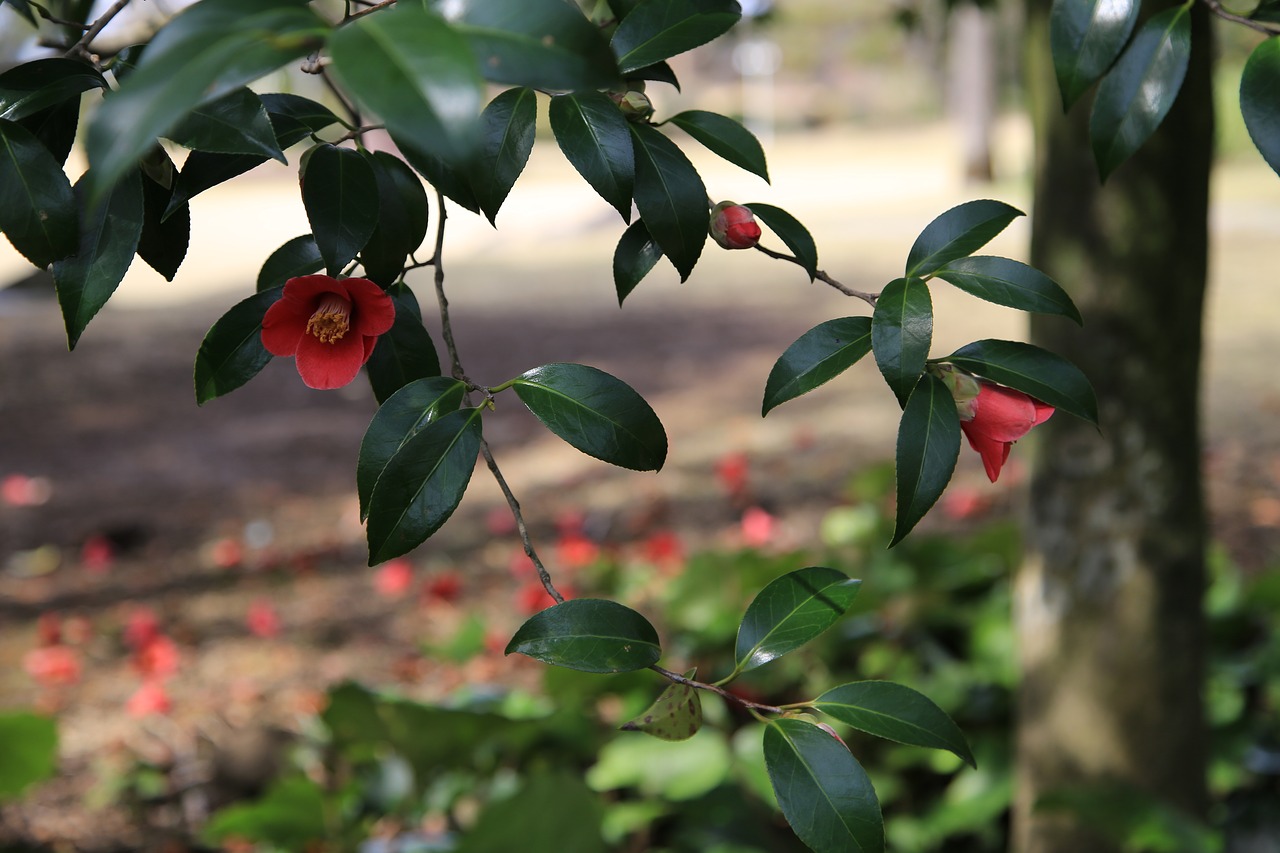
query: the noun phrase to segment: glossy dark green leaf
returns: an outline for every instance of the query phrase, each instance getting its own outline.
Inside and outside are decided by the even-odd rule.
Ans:
[[[1143,25],[1110,72],[1102,80],[1096,93],[1090,118],[1090,139],[1100,176],[1104,180],[1145,142],[1164,118],[1175,99],[1184,79],[1191,51],[1191,27],[1189,6],[1181,5],[1157,13]]]
[[[480,207],[469,181],[469,175],[438,156],[416,147],[412,141],[393,133],[392,138],[403,157],[434,189],[466,209],[476,213],[480,213]]]
[[[652,64],[628,73],[625,79],[629,82],[642,80],[665,83],[675,88],[677,92],[681,91],[680,83],[674,71],[666,61]]]
[[[799,648],[828,629],[844,616],[859,590],[861,583],[834,569],[823,567],[810,567],[791,572],[769,583],[750,603],[739,627],[735,649],[735,672],[749,671]]]
[[[613,256],[613,277],[620,307],[625,299],[651,270],[662,256],[662,252],[649,233],[642,220],[638,220],[627,228],[620,239]]]
[[[60,166],[65,164],[75,143],[79,123],[80,105],[78,100],[68,100],[20,119],[18,123],[32,133],[41,144],[49,151]]]
[[[626,383],[598,369],[581,364],[553,363],[527,371],[511,383],[524,405],[552,432],[580,451],[609,463],[635,470],[659,470],[666,460],[667,438],[662,424],[648,403]]]
[[[905,406],[898,430],[896,453],[897,506],[894,532],[890,547],[902,540],[917,524],[943,493],[952,476],[959,453],[961,433],[959,418],[954,399],[944,383],[929,373],[920,377]]]
[[[181,119],[177,125],[166,134],[166,138],[185,148],[213,153],[257,155],[281,161],[285,160],[266,110],[258,96],[247,88],[241,87],[196,108]]]
[[[374,172],[379,198],[379,213],[376,227],[359,253],[367,277],[386,289],[400,278],[409,255],[420,247],[426,235],[428,224],[428,201],[424,187],[417,174],[400,159],[388,153],[364,151],[363,155]]]
[[[682,281],[688,278],[697,262],[707,237],[709,214],[706,189],[697,171],[680,149],[659,131],[650,126],[632,124],[630,128],[634,140],[635,169],[634,197],[637,208],[650,234],[680,274]]]
[[[593,599],[572,599],[548,608],[534,615],[519,628],[506,647],[505,654],[520,653],[548,664],[586,672],[609,673],[638,670],[656,663],[661,656],[659,640],[654,627],[639,613],[613,601]]]
[[[387,463],[377,480],[368,502],[367,531],[371,565],[404,555],[418,546],[438,530],[455,510],[465,492],[475,466],[481,438],[480,409],[463,409],[434,419],[414,434]]]
[[[526,88],[514,88],[501,93],[483,110],[480,121],[480,147],[477,158],[473,162],[471,185],[481,209],[492,223],[505,199],[528,161],[535,140],[536,112],[536,97],[533,90]]]
[[[733,0],[651,0],[637,5],[624,17],[613,35],[611,43],[621,71],[625,73],[640,69],[707,43],[729,30],[741,17],[740,6]]]
[[[329,40],[333,71],[346,88],[360,103],[379,116],[393,134],[411,141],[415,147],[453,163],[465,162],[474,147],[482,98],[482,82],[466,38],[438,16],[417,4],[400,3],[390,10],[361,17],[338,29]]]
[[[78,233],[76,203],[69,180],[52,154],[27,130],[14,122],[0,119],[0,228],[16,249],[34,265],[43,269],[55,261],[69,256],[76,250]]]
[[[317,49],[330,28],[301,0],[203,0],[174,17],[151,41],[137,67],[114,93],[105,99],[92,118],[84,144],[94,175],[93,197],[103,193],[153,146],[157,137],[165,136],[192,110]]]
[[[799,719],[783,718],[770,722],[764,734],[764,758],[769,777],[780,808],[795,834],[816,853],[880,853],[884,848],[883,821],[874,789],[865,771],[843,744],[833,736],[815,725]]]
[[[922,231],[909,252],[906,267],[906,276],[926,277],[932,275],[944,265],[956,259],[970,255],[994,238],[1017,217],[1025,214],[1009,205],[996,200],[977,200],[958,205],[938,216]]]
[[[934,272],[936,276],[977,297],[998,304],[1024,311],[1065,316],[1079,324],[1083,322],[1078,310],[1066,292],[1051,278],[1033,267],[1007,258],[992,256],[973,256],[952,260]]]
[[[416,435],[426,426],[446,414],[457,411],[462,403],[466,389],[464,384],[449,377],[435,376],[412,381],[397,391],[382,403],[366,431],[359,451],[356,481],[362,521],[368,514],[370,501],[377,483],[390,460]]]
[[[75,186],[76,201],[81,210],[78,247],[73,255],[53,263],[53,276],[68,335],[69,348],[74,348],[86,326],[112,295],[127,271],[135,254],[143,225],[143,195],[139,172],[134,171],[118,182],[106,199],[95,207],[87,207],[87,184],[92,180],[88,172]]]
[[[396,305],[396,314],[393,329],[380,337],[366,366],[372,389],[378,402],[383,403],[401,388],[417,379],[440,376],[440,363],[433,340],[423,324],[414,295],[404,284],[397,284],[388,290]]]
[[[976,763],[966,738],[952,719],[930,699],[909,687],[885,681],[864,681],[841,685],[822,694],[813,704],[817,710],[861,731],[896,742],[950,751],[976,769]]]
[[[620,78],[610,46],[601,33],[574,5],[560,0],[462,0],[451,9],[451,22],[467,39],[476,58],[480,74],[490,81],[529,87],[546,91],[604,89],[616,84]]]
[[[970,372],[1023,392],[1038,400],[1096,425],[1098,421],[1097,401],[1090,382],[1076,366],[1060,356],[1029,344],[1019,342],[987,339],[969,344],[938,361],[952,363]]]
[[[931,298],[927,284],[918,278],[895,279],[884,287],[877,301],[872,315],[871,336],[872,348],[877,365],[889,386],[903,406],[911,393],[924,369],[932,339],[933,319]]]
[[[703,718],[699,690],[689,685],[674,682],[668,685],[648,709],[620,727],[624,731],[638,731],[666,741],[681,741],[693,737],[701,727]],[[693,678],[691,673],[685,677]]]
[[[188,205],[181,205],[170,212],[170,205],[176,184],[177,172],[167,154],[157,147],[143,164],[153,161],[155,168],[141,170],[144,212],[143,226],[137,249],[138,256],[168,281],[172,281],[188,251],[190,232],[190,211]]]
[[[325,143],[312,150],[303,165],[301,176],[303,204],[318,248],[329,274],[336,275],[352,260],[368,241],[378,224],[379,212],[379,192],[374,170],[358,151]]]
[[[812,390],[825,383],[853,365],[871,350],[871,336],[872,320],[866,317],[847,317],[827,321],[809,330],[786,349],[776,362],[767,379],[762,407],[762,417],[777,406]]]
[[[291,239],[272,253],[264,263],[257,278],[256,289],[260,292],[280,287],[290,278],[316,273],[324,268],[324,262],[312,235],[306,234]]]
[[[744,206],[749,208],[755,217],[762,222],[780,238],[807,273],[812,281],[816,278],[818,258],[816,245],[810,233],[798,220],[785,210],[762,202],[752,202]]]
[[[495,853],[499,851],[560,851],[576,853],[605,853],[612,848],[606,845],[602,834],[603,802],[601,797],[587,787],[580,774],[564,769],[553,770],[531,767],[522,770],[520,785],[508,796],[491,798],[456,846],[449,848],[457,853]]]
[[[1271,23],[1280,23],[1280,0],[1262,0],[1253,11],[1248,16],[1254,20]]]
[[[713,112],[701,110],[688,110],[675,115],[666,122],[676,125],[709,150],[731,163],[762,178],[768,183],[769,179],[764,150],[755,136],[739,122],[731,118]]]
[[[52,718],[22,711],[6,710],[0,713],[0,754],[4,754],[4,761],[0,763],[0,802],[20,795],[30,786],[51,777],[57,768],[58,731],[56,721]]]
[[[1050,42],[1055,71],[1064,109],[1069,109],[1087,89],[1105,73],[1120,54],[1136,23],[1140,7],[1140,0],[1054,0],[1049,23]]]
[[[107,89],[107,84],[101,73],[92,66],[80,60],[60,57],[39,59],[16,66],[0,74],[0,119],[17,121],[54,106],[71,101],[78,104],[81,94],[92,89]]]
[[[601,92],[593,91],[556,96],[551,99],[549,110],[550,124],[559,146],[569,161],[595,191],[619,212],[625,221],[630,221],[635,173],[635,162],[632,140],[627,120],[609,97]]]
[[[1240,87],[1240,109],[1247,129],[1255,145],[1273,170],[1280,174],[1280,37],[1272,37],[1258,44],[1251,54],[1243,70]],[[1280,23],[1280,13],[1276,22]]]
[[[247,172],[272,158],[266,156],[246,154],[222,154],[194,151],[189,154],[182,167],[169,212],[186,203],[192,198],[202,192]],[[282,150],[305,140],[313,133],[338,122],[338,118],[322,105],[301,96],[275,93],[261,95],[260,99],[267,112],[278,148]]]
[[[262,319],[267,309],[281,297],[281,287],[275,287],[255,294],[239,302],[214,323],[204,337],[196,357],[194,375],[196,401],[201,405],[240,387],[259,373],[272,358],[261,342]]]

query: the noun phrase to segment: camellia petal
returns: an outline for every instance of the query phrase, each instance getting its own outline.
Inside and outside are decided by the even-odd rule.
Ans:
[[[1032,428],[1048,419],[1054,413],[1054,408],[1034,399],[1022,392],[979,379],[977,396],[962,402],[961,428],[971,446],[981,457],[990,482],[996,482],[1014,442],[1026,435]]]
[[[307,386],[319,390],[329,390],[342,387],[354,380],[364,362],[364,344],[361,336],[348,336],[333,342],[323,342],[311,335],[303,335],[295,356],[296,364],[300,375]]]
[[[342,283],[347,285],[347,292],[355,307],[352,317],[352,329],[362,335],[377,336],[388,332],[394,323],[394,303],[376,283],[365,279],[347,279]]]

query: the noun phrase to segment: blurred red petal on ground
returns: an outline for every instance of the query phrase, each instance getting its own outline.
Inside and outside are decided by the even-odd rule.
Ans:
[[[945,516],[953,520],[965,520],[979,517],[988,511],[992,505],[991,497],[985,492],[975,488],[964,486],[952,486],[945,494],[942,501],[942,511]]]
[[[172,700],[161,682],[154,679],[149,679],[144,681],[131,697],[127,700],[125,708],[129,715],[136,718],[140,718],[152,715],[161,715],[168,714],[172,709]]]
[[[124,641],[130,648],[136,651],[143,647],[160,634],[160,624],[158,616],[150,608],[143,606],[137,606],[131,609],[127,617],[123,635]]]
[[[423,590],[423,604],[435,601],[454,603],[460,598],[462,589],[462,576],[455,570],[446,570],[434,574],[426,583]]]
[[[39,615],[37,622],[37,635],[38,645],[43,646],[59,645],[62,641],[62,620],[57,612],[47,611]]]
[[[715,473],[723,489],[731,495],[741,494],[746,488],[749,470],[749,459],[746,453],[738,452],[725,455],[716,463]]]
[[[413,567],[407,559],[399,558],[388,562],[379,568],[374,578],[374,585],[377,592],[381,595],[388,598],[396,598],[404,595],[413,584]]]
[[[752,506],[745,511],[741,519],[741,535],[744,543],[751,547],[761,547],[772,541],[776,532],[776,518],[761,507]]]
[[[47,479],[40,477],[31,477],[27,475],[14,473],[6,476],[0,482],[0,502],[13,507],[27,507],[43,505],[48,502],[52,492],[51,484]]]
[[[577,568],[589,565],[597,560],[600,554],[600,548],[595,542],[580,533],[563,533],[557,542],[557,553],[559,561],[567,568]]]
[[[281,620],[272,602],[266,599],[257,599],[251,603],[246,615],[246,626],[253,635],[265,639],[275,638],[281,631]]]
[[[156,680],[171,676],[177,672],[180,660],[180,655],[177,645],[168,637],[163,634],[154,637],[135,652],[133,656],[133,664],[136,670],[145,677]]]
[[[557,603],[538,580],[534,580],[527,583],[518,590],[516,598],[517,608],[526,615],[533,615]],[[574,597],[574,591],[571,587],[557,584],[557,589],[566,601]]]
[[[83,668],[79,651],[63,645],[52,645],[32,649],[23,657],[23,668],[30,677],[42,686],[70,685],[80,680]]]
[[[677,534],[672,531],[663,530],[652,533],[641,543],[640,552],[643,559],[664,568],[677,567],[683,564],[685,557],[683,545]]]
[[[80,563],[87,571],[98,574],[105,573],[112,567],[116,558],[115,548],[111,541],[104,536],[96,534],[87,539],[82,546],[80,554]]]
[[[516,521],[509,508],[505,506],[492,508],[486,515],[485,520],[486,531],[492,536],[502,536],[511,534],[517,531]]]

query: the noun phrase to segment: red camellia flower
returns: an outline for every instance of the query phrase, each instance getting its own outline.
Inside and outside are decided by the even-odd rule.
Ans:
[[[1004,463],[1008,458],[1013,443],[1024,436],[1035,426],[1045,421],[1054,413],[1055,409],[1019,391],[978,379],[977,395],[970,400],[958,403],[962,429],[972,449],[979,453],[990,481],[996,482]]]
[[[752,211],[745,206],[729,201],[722,201],[712,209],[709,226],[709,235],[722,247],[728,249],[746,249],[754,247],[761,237],[761,227],[756,223]]]
[[[394,302],[375,282],[360,278],[336,279],[326,275],[310,275],[290,279],[285,283],[282,297],[267,309],[262,323],[262,343],[275,356],[294,357],[300,375],[307,386],[316,389],[335,389],[349,384],[372,353],[377,337],[389,331],[394,321]]]

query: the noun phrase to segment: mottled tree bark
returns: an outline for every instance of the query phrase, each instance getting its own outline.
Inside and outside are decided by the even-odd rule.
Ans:
[[[1032,320],[1033,341],[1072,360],[1091,378],[1099,398],[1102,430],[1060,413],[1038,430],[1027,557],[1017,577],[1015,613],[1023,674],[1019,699],[1015,849],[1021,853],[1071,853],[1119,850],[1088,821],[1034,810],[1041,796],[1066,787],[1116,785],[1136,790],[1199,816],[1205,809],[1206,730],[1200,693],[1204,670],[1205,519],[1200,472],[1198,411],[1202,313],[1208,254],[1207,217],[1212,131],[1210,32],[1202,4],[1195,9],[1192,59],[1181,95],[1154,137],[1101,187],[1088,143],[1088,102],[1082,102],[1064,117],[1049,58],[1047,30],[1049,0],[1028,0],[1029,70],[1037,134],[1037,157],[1031,261],[1068,288],[1086,320],[1083,330],[1052,317]]]

